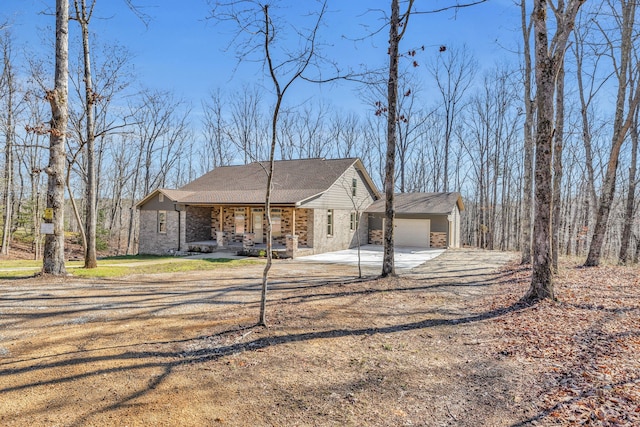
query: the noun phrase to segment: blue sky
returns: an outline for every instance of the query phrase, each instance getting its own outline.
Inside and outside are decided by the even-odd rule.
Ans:
[[[105,42],[117,42],[126,46],[132,52],[136,73],[142,85],[156,89],[172,90],[197,106],[209,91],[218,88],[233,88],[262,79],[262,69],[255,63],[237,64],[233,51],[225,50],[229,45],[231,31],[206,19],[209,10],[205,0],[134,0],[151,19],[147,27],[127,9],[124,0],[98,0],[92,26],[95,36]],[[440,45],[468,45],[482,66],[489,66],[495,62],[514,61],[515,56],[509,52],[519,44],[519,10],[511,0],[491,0],[487,3],[458,11],[427,15],[416,15],[411,18],[403,49],[426,46],[427,50],[420,62],[428,61]],[[366,37],[370,30],[380,26],[383,15],[389,8],[389,0],[350,1],[329,0],[329,12],[320,34],[325,44],[324,54],[345,67],[364,63],[371,67],[383,65],[386,61],[387,29],[372,37]],[[0,7],[0,21],[8,20],[17,44],[27,43],[30,49],[35,47],[42,55],[53,55],[41,36],[53,33],[54,17],[40,12],[53,10],[54,0],[2,0]],[[354,86],[333,85],[321,87],[300,83],[295,92],[296,96],[324,98],[340,107],[352,108],[356,94],[345,96]],[[315,7],[317,3],[311,0],[289,2],[294,5],[278,11],[284,18],[299,22],[301,9]],[[416,0],[416,6],[428,8],[439,7],[452,2],[443,0]],[[72,22],[72,37],[77,37],[77,25]]]

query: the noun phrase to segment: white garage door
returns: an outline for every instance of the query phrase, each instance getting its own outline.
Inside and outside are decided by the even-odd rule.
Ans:
[[[396,246],[402,246],[426,248],[430,247],[430,219],[401,219],[395,218],[394,223],[394,238]]]

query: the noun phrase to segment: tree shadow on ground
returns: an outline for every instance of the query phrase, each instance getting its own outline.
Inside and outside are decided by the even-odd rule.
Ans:
[[[168,378],[177,367],[187,364],[201,364],[245,352],[255,352],[271,347],[320,339],[334,339],[346,337],[383,335],[406,331],[427,329],[440,326],[458,326],[495,318],[524,308],[525,306],[515,304],[510,306],[487,311],[479,314],[450,319],[431,319],[389,326],[354,329],[345,328],[257,338],[251,341],[211,347],[208,343],[215,342],[215,337],[221,337],[241,331],[251,332],[262,328],[258,326],[252,326],[242,329],[237,328],[226,330],[214,335],[164,343],[168,345],[188,342],[201,343],[204,348],[188,351],[126,351],[120,354],[99,356],[83,356],[87,353],[96,352],[104,349],[94,349],[77,353],[73,358],[47,363],[40,362],[36,364],[18,368],[10,368],[0,369],[0,377],[7,378],[27,372],[50,370],[78,365],[87,366],[102,362],[112,362],[117,366],[87,371],[80,374],[59,377],[48,380],[0,388],[0,396],[12,392],[24,392],[36,387],[67,383],[83,379],[115,373],[153,368],[159,368],[162,372],[148,382],[147,386],[119,399],[116,403],[93,411],[84,415],[71,425],[82,425],[91,417],[97,414],[115,410],[144,395],[151,392]]]

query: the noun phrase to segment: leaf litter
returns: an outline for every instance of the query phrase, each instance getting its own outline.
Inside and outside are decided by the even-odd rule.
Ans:
[[[558,301],[544,301],[535,305],[512,311],[491,321],[502,330],[502,339],[496,343],[494,350],[498,356],[515,358],[539,372],[541,387],[537,401],[538,415],[527,421],[533,425],[640,426],[640,276],[638,267],[608,266],[586,268],[565,262],[554,280],[554,289]],[[497,296],[493,302],[495,308],[517,303],[528,287],[531,279],[530,270],[516,265],[507,266],[512,275],[503,295]]]

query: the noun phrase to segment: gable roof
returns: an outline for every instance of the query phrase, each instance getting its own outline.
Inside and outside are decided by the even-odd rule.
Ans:
[[[450,214],[456,204],[460,211],[464,210],[464,205],[460,193],[456,192],[432,192],[430,193],[398,193],[394,194],[394,206],[396,214]],[[385,213],[385,200],[381,199],[376,201],[364,211],[368,213]]]
[[[145,204],[154,197],[158,194],[163,194],[167,198],[173,202],[177,202],[181,198],[185,197],[191,194],[191,192],[171,189],[160,188],[153,191],[147,195],[135,205],[139,207]]]
[[[177,190],[158,189],[178,204],[265,204],[268,162],[254,162],[246,165],[218,167]],[[378,192],[359,158],[331,159],[313,158],[315,159],[282,160],[274,162],[273,181],[273,188],[271,196],[271,204],[297,204],[320,195],[325,192],[352,166],[359,170],[367,183],[377,196]],[[149,199],[150,195],[137,204],[141,206]]]

